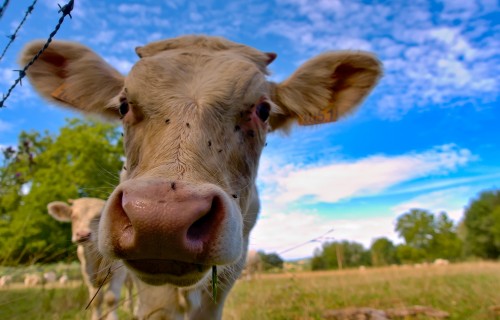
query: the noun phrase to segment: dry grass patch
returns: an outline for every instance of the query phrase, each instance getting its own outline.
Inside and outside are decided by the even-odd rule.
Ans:
[[[369,307],[382,310],[418,305],[428,306],[448,312],[451,319],[495,319],[490,308],[500,303],[500,263],[482,262],[478,263],[467,263],[444,266],[431,266],[416,268],[410,266],[324,272],[311,272],[277,275],[265,275],[253,281],[239,281],[228,300],[224,319],[321,319],[326,310],[354,307]]]

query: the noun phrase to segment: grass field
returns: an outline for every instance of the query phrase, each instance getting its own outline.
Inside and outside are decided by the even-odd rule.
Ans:
[[[500,305],[500,263],[486,262],[476,262],[444,266],[377,268],[372,269],[319,272],[302,272],[290,274],[267,274],[250,281],[241,281],[237,283],[226,304],[224,319],[232,320],[279,319],[321,319],[325,310],[349,307],[370,307],[384,309],[416,305],[422,305],[436,308],[448,312],[451,319],[500,319],[491,312],[490,307]],[[31,319],[35,320],[50,319],[88,319],[88,311],[83,310],[87,302],[87,290],[79,283],[74,282],[68,286],[49,288],[24,288],[19,286],[0,290],[0,319]],[[118,310],[124,320],[132,317],[124,310]]]

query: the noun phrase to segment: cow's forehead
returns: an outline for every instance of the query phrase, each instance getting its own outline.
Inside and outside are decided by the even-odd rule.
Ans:
[[[268,86],[266,81],[265,74],[259,65],[240,55],[236,52],[228,51],[218,51],[202,50],[198,52],[182,49],[163,51],[151,57],[142,58],[133,68],[125,80],[126,95],[129,100],[137,103],[148,109],[163,108],[167,104],[172,106],[193,105],[200,107],[239,105],[252,104],[266,93]]]
[[[91,219],[101,213],[104,205],[104,201],[98,199],[94,199],[80,198],[82,199],[73,200],[72,208],[73,214],[75,218],[86,219]]]
[[[153,42],[143,47],[136,48],[136,52],[143,58],[150,57],[167,52],[175,52],[175,54],[197,54],[220,55],[233,54],[251,61],[257,65],[262,72],[266,72],[266,67],[270,57],[265,53],[251,47],[230,41],[226,39],[218,37],[195,36],[191,36],[186,36]]]

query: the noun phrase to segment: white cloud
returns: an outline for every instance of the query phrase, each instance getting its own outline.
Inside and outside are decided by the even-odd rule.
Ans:
[[[500,36],[500,29],[494,28],[494,24],[487,14],[499,8],[493,1],[478,2],[445,0],[442,9],[420,2],[409,5],[396,2],[387,3],[383,5],[366,4],[356,1],[344,1],[283,0],[279,2],[285,8],[284,13],[263,28],[261,33],[280,35],[294,44],[293,48],[310,56],[324,50],[341,49],[372,50],[379,56],[384,64],[385,74],[377,91],[382,93],[378,99],[375,111],[380,117],[397,120],[410,110],[417,108],[460,106],[473,99],[477,106],[497,98],[500,91],[500,82],[498,78],[500,71],[500,44],[497,40]]]
[[[318,201],[333,203],[345,199],[362,196],[377,194],[395,185],[418,178],[434,175],[442,175],[454,170],[472,161],[476,158],[468,149],[461,149],[454,145],[443,145],[421,153],[412,153],[394,156],[375,155],[352,161],[339,160],[334,163],[301,167],[300,165],[289,164],[284,166],[278,161],[264,158],[259,176],[264,183],[266,190],[263,196],[263,200],[271,200],[278,203],[287,203],[308,197]]]
[[[149,14],[156,15],[160,15],[162,12],[162,8],[159,6],[155,6],[139,4],[120,4],[117,9],[119,13],[126,14],[134,14],[145,15]]]
[[[96,44],[111,44],[112,41],[115,36],[116,32],[112,30],[102,30],[90,39],[90,42]]]
[[[448,215],[448,216],[457,222],[461,219],[463,215],[464,207],[468,202],[472,194],[474,194],[471,187],[465,186],[454,188],[436,191],[418,196],[397,205],[390,210],[397,215],[407,212],[412,209],[424,209],[436,214],[445,211]]]
[[[383,237],[388,237],[394,241],[398,241],[397,236],[394,232],[393,217],[382,217],[351,220],[347,219],[335,219],[335,217],[326,217],[320,216],[312,212],[272,213],[267,212],[257,223],[250,236],[250,248],[258,250],[263,250],[267,252],[276,252],[286,259],[295,259],[307,257],[311,257],[316,248],[320,248],[322,243],[326,241],[341,240],[355,241],[361,243],[368,248],[374,238]],[[310,241],[324,234],[333,228],[333,232],[329,233],[324,237],[320,238],[316,241]]]
[[[126,59],[119,58],[112,56],[110,57],[105,57],[105,60],[123,74],[128,74],[134,64],[134,63]]]

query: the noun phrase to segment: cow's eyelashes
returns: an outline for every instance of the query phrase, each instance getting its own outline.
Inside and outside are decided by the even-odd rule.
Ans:
[[[122,101],[119,106],[119,108],[118,110],[121,117],[124,117],[127,113],[129,110],[129,105],[127,101]]]
[[[264,122],[269,118],[270,112],[271,107],[269,103],[265,101],[261,102],[256,106],[256,113],[259,118]]]

